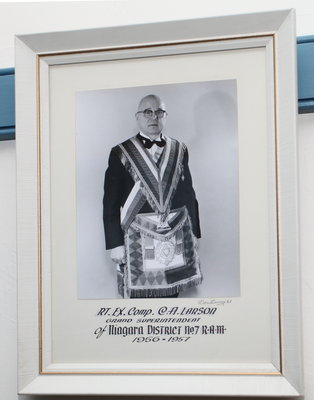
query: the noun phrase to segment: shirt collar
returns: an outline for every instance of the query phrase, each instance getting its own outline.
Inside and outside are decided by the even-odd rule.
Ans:
[[[139,131],[139,134],[143,137],[147,139],[151,140],[151,138],[143,133],[144,132]],[[163,134],[161,132],[160,136],[155,139],[157,141],[161,141],[161,139],[164,139],[165,141],[165,138]]]

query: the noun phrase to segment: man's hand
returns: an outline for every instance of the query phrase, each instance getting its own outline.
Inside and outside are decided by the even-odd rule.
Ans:
[[[126,257],[125,250],[124,246],[119,246],[117,247],[112,249],[110,254],[112,261],[116,263],[117,264],[122,264],[126,262]]]
[[[197,251],[199,250],[200,242],[200,238],[198,238],[194,237],[194,246]]]

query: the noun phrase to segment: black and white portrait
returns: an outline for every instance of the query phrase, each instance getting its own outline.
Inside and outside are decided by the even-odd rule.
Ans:
[[[200,82],[79,92],[76,99],[77,226],[78,298],[85,299],[118,298],[216,297],[240,295],[239,246],[239,193],[238,170],[237,93],[235,80]]]

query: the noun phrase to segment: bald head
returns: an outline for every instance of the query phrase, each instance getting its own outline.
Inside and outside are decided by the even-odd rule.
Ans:
[[[157,109],[159,108],[165,110],[165,104],[159,96],[153,94],[149,94],[141,99],[138,106],[138,111],[141,111],[152,107],[152,106]]]
[[[166,120],[166,112],[163,117],[157,117],[156,111],[160,110],[165,111],[165,105],[159,96],[153,94],[149,94],[141,99],[138,106],[138,110],[136,116],[137,121],[139,130],[144,134],[148,136],[153,140],[160,136],[165,124]],[[152,115],[149,116],[143,112],[147,110],[153,111]]]

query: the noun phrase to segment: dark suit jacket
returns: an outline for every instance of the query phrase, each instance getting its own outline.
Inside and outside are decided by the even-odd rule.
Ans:
[[[106,243],[106,248],[111,249],[120,246],[124,244],[124,233],[120,225],[120,211],[134,185],[134,181],[130,174],[121,162],[120,158],[121,150],[119,146],[115,146],[111,151],[109,158],[109,163],[105,175],[103,206],[103,215]],[[192,184],[192,180],[188,164],[188,152],[185,147],[183,161],[183,171],[171,203],[171,209],[174,209],[186,206],[192,223],[193,234],[198,238],[202,237],[201,236],[199,218],[198,204]],[[138,213],[149,213],[154,212],[147,201]]]

